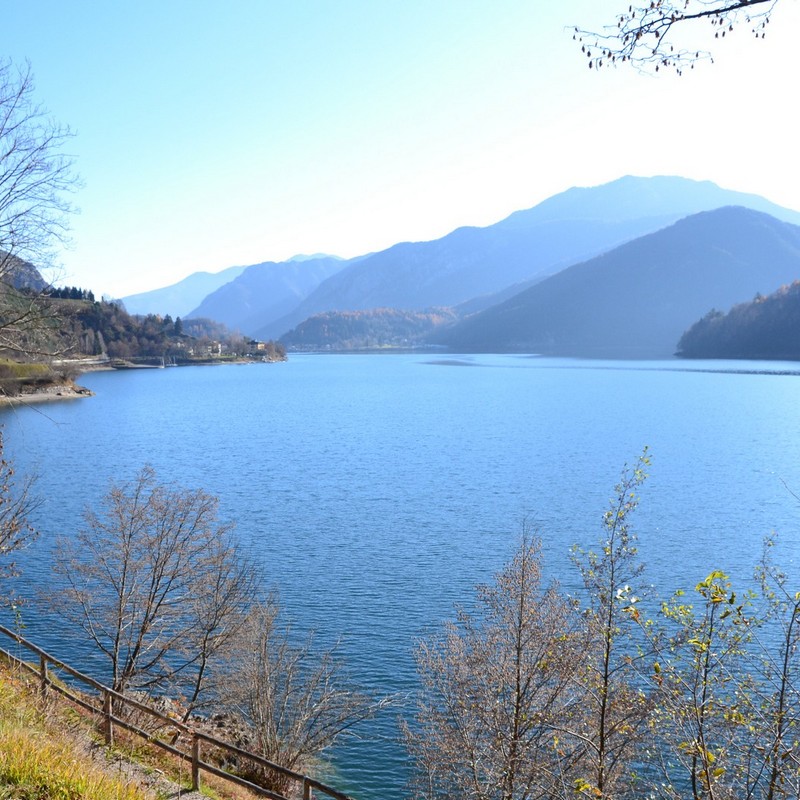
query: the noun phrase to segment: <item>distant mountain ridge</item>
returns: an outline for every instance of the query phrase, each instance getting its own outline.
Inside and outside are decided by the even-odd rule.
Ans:
[[[485,228],[464,227],[431,242],[406,242],[350,260],[324,263],[329,257],[308,257],[302,262],[266,262],[248,267],[217,287],[183,315],[208,316],[260,339],[278,338],[312,316],[331,311],[357,311],[384,307],[416,312],[435,307],[461,307],[461,313],[480,311],[573,265],[668,226],[692,214],[734,204],[761,211],[785,221],[800,224],[800,213],[780,207],[758,196],[722,189],[711,182],[664,176],[646,178],[627,176],[601,186],[570,189]]]
[[[660,217],[671,216],[677,213],[685,216],[720,207],[736,205],[764,212],[784,221],[800,225],[800,212],[784,208],[758,195],[725,189],[710,181],[700,181],[674,176],[637,177],[628,175],[599,186],[589,187],[572,187],[543,201],[535,208],[548,219],[575,218],[576,209],[583,219],[608,219],[610,214],[617,218]],[[502,224],[513,225],[529,212],[522,211],[511,214]]]
[[[637,239],[593,259],[572,266],[497,305],[472,316],[442,334],[436,341],[460,352],[519,351],[556,355],[621,358],[659,358],[673,356],[682,332],[711,308],[726,308],[759,292],[770,292],[800,276],[800,226],[788,224],[763,213],[739,207],[726,207],[686,217],[669,227]]]
[[[282,317],[295,307],[322,282],[342,269],[348,262],[332,256],[304,257],[287,262],[267,262],[246,268],[233,280],[221,286],[208,296],[187,315],[191,318],[211,318],[223,323],[232,330],[239,330],[250,336],[263,324],[263,320]]]
[[[246,268],[245,266],[233,266],[216,273],[202,271],[193,273],[175,284],[159,289],[123,297],[122,300],[127,311],[132,314],[144,315],[152,313],[169,314],[174,317],[184,317],[203,302],[204,298],[219,288],[238,277]]]
[[[782,208],[758,196],[724,190],[712,183],[667,176],[644,178],[628,176],[599,187],[569,189],[527,210],[515,212],[500,222],[484,228],[461,228],[436,241],[399,244],[350,264],[322,284],[286,317],[267,323],[254,333],[261,338],[276,338],[310,316],[330,310],[360,310],[379,307],[419,310],[431,307],[453,306],[501,291],[514,284],[539,279],[626,242],[659,229],[693,213],[736,203],[800,224],[800,213]]]
[[[575,225],[570,221],[551,223],[543,236],[534,241],[529,229],[498,231],[483,228],[460,228],[442,239],[423,243],[402,243],[347,265],[335,276],[323,282],[304,300],[286,316],[264,325],[255,332],[259,338],[270,338],[309,317],[329,310],[363,310],[386,307],[410,310],[459,305],[481,295],[493,293],[543,272],[554,271],[582,257],[661,226],[662,221],[638,221],[617,223],[585,222]]]
[[[274,267],[277,262],[262,262],[254,265],[229,267],[218,272],[198,271],[175,283],[166,287],[123,297],[122,300],[129,313],[143,315],[154,313],[185,317],[190,315],[196,319],[204,315],[198,311],[206,299],[220,288],[234,282],[245,270]],[[307,255],[299,254],[286,261],[277,263],[285,265],[288,271],[294,270],[298,264],[323,259],[341,260],[336,257],[323,254]],[[232,316],[232,312],[226,312],[228,317]]]

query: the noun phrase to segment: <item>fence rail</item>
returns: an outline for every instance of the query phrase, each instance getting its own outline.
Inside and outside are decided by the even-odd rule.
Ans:
[[[204,771],[243,787],[272,800],[289,800],[286,796],[271,791],[233,773],[202,760],[202,743],[209,745],[218,751],[247,760],[255,765],[294,781],[302,791],[303,800],[312,800],[316,791],[336,800],[354,800],[351,797],[309,776],[290,770],[248,751],[204,733],[161,712],[146,703],[115,691],[49,654],[14,631],[0,625],[0,633],[15,641],[38,658],[38,667],[16,655],[6,648],[0,647],[1,654],[39,679],[40,694],[44,697],[52,690],[94,714],[102,718],[105,740],[108,745],[114,745],[114,727],[123,728],[181,759],[191,764],[191,789],[198,790],[200,786],[200,773]],[[119,716],[115,711],[123,707],[134,709],[157,720],[162,726],[170,726],[178,736],[171,743]],[[50,673],[51,666],[64,672],[97,692],[101,701],[99,708],[87,698],[52,680]],[[191,743],[188,752],[175,745],[181,735]]]

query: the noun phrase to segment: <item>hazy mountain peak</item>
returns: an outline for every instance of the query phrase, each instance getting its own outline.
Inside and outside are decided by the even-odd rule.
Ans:
[[[528,224],[533,220],[540,222],[570,219],[615,220],[652,217],[657,218],[684,216],[726,205],[740,205],[763,211],[785,221],[800,223],[800,213],[783,208],[757,195],[727,190],[708,180],[701,181],[674,176],[643,177],[628,175],[605,184],[591,187],[573,187],[549,198],[529,209],[516,212],[498,224],[505,226]]]
[[[294,308],[323,281],[343,268],[348,262],[337,257],[317,256],[291,260],[286,262],[267,262],[249,267],[233,280],[221,286],[205,297],[199,305],[190,313],[189,317],[207,317],[223,323],[230,328],[251,335],[267,321],[283,316]]]
[[[158,295],[159,307],[146,309],[174,315],[206,315],[258,338],[277,338],[307,318],[323,312],[383,308],[414,310],[472,303],[472,308],[486,308],[497,293],[508,293],[511,287],[530,285],[565,268],[670,225],[682,217],[733,204],[755,209],[786,221],[800,223],[800,215],[754,195],[724,190],[713,183],[670,176],[640,177],[627,175],[598,187],[573,187],[488,227],[461,227],[434,241],[398,243],[382,251],[347,260],[332,256],[300,254],[285,262],[267,262],[237,271],[232,277],[178,307],[176,300]]]
[[[338,256],[322,253],[312,254],[313,255],[303,254],[298,254],[286,260],[289,262],[302,262],[319,259],[332,259],[341,261],[345,260]]]
[[[200,304],[205,297],[221,286],[233,280],[247,268],[243,266],[233,266],[215,273],[204,271],[195,272],[180,281],[163,288],[127,296],[121,299],[130,314],[146,314],[150,313],[169,314],[174,317],[185,316]]]
[[[726,206],[680,219],[671,226],[636,239],[585,262],[575,264],[525,290],[506,301],[470,317],[442,336],[442,342],[462,351],[521,351],[557,355],[608,357],[662,358],[672,356],[683,331],[712,308],[725,308],[753,297],[756,292],[768,293],[800,276],[800,226],[783,222],[763,212],[739,206]]]
[[[667,226],[688,215],[726,205],[737,204],[755,208],[785,220],[800,223],[800,215],[753,195],[727,191],[708,181],[695,181],[673,176],[641,177],[627,176],[597,187],[575,187],[552,197],[527,210],[519,211],[495,224],[483,228],[461,227],[434,242],[401,243],[353,262],[325,281],[284,318],[266,322],[255,333],[263,338],[278,337],[307,318],[326,311],[390,307],[411,310],[458,305],[482,296],[487,298],[514,285],[530,283],[631,240]]]

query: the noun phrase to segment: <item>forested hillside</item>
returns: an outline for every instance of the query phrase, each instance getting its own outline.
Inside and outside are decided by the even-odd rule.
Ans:
[[[205,319],[186,320],[153,314],[141,316],[129,314],[121,304],[104,300],[96,301],[92,293],[75,287],[49,289],[43,296],[47,303],[48,315],[43,324],[47,329],[48,345],[47,353],[64,357],[106,356],[112,359],[162,358],[190,360],[225,354],[244,355],[255,346],[252,341],[228,330],[220,323]]]
[[[800,279],[789,285],[785,285],[775,292],[767,296],[757,295],[752,301],[734,306],[727,314],[713,309],[683,334],[678,345],[678,355],[685,358],[779,359],[800,360]]]
[[[427,336],[438,327],[451,324],[459,318],[453,309],[435,309],[417,312],[392,309],[373,309],[364,311],[328,312],[313,316],[282,337],[282,344],[295,349],[334,349],[338,350],[411,347],[423,344]]]

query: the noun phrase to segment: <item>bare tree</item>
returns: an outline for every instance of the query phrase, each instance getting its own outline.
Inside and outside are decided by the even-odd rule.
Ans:
[[[584,654],[583,673],[578,678],[584,696],[581,702],[582,716],[573,732],[583,741],[585,749],[584,773],[576,787],[584,796],[610,798],[624,795],[631,780],[633,755],[645,729],[649,702],[639,687],[633,656],[636,652],[634,636],[639,615],[637,589],[643,569],[638,554],[636,534],[632,531],[630,517],[638,506],[637,491],[645,479],[650,460],[646,449],[631,468],[626,467],[603,519],[604,537],[598,552],[573,547],[573,558],[583,578],[587,601],[584,618],[590,645]]]
[[[49,352],[47,329],[57,323],[56,307],[41,294],[42,280],[32,263],[42,267],[52,265],[54,248],[67,240],[69,218],[74,209],[68,198],[78,184],[71,157],[63,151],[71,136],[70,131],[54,121],[47,112],[34,98],[34,84],[30,65],[18,69],[10,60],[0,60],[0,348],[15,354],[37,355]]]
[[[422,643],[417,654],[422,686],[416,721],[406,726],[407,744],[416,764],[415,797],[430,800],[565,800],[574,796],[610,800],[684,800],[773,800],[797,796],[800,791],[800,658],[800,597],[770,555],[775,540],[769,538],[755,575],[761,591],[735,592],[727,575],[715,569],[688,595],[681,590],[661,604],[659,617],[647,619],[635,590],[643,573],[631,520],[649,461],[647,449],[632,467],[624,470],[604,520],[605,535],[596,551],[573,550],[586,589],[582,614],[552,587],[541,588],[539,543],[525,538],[513,561],[500,572],[493,586],[480,589],[476,611],[460,613],[440,637]]]
[[[73,209],[66,197],[77,186],[72,159],[63,149],[71,135],[68,129],[53,121],[45,109],[34,100],[34,84],[30,65],[17,69],[10,60],[1,60],[0,69],[0,275],[4,274],[14,258],[41,264],[49,263],[53,246],[64,241],[68,231],[68,218]]]
[[[215,670],[226,658],[250,620],[250,613],[259,596],[262,581],[260,573],[227,534],[214,536],[210,542],[195,580],[187,611],[187,634],[181,652],[187,663],[181,684],[186,688],[184,722],[194,710],[216,701],[223,690],[217,681],[224,676],[224,669]]]
[[[419,798],[471,798],[475,800],[584,797],[606,798],[637,796],[632,773],[637,746],[646,738],[650,700],[639,677],[635,639],[639,612],[634,588],[642,572],[630,519],[638,503],[636,491],[645,478],[649,459],[646,449],[631,469],[625,469],[604,519],[605,535],[597,552],[574,549],[573,556],[585,583],[585,604],[582,612],[553,585],[542,587],[540,544],[526,533],[513,560],[497,577],[493,586],[479,589],[477,612],[462,612],[439,639],[420,645],[418,663],[423,687],[416,724],[407,726],[407,739],[418,768],[416,791]]]
[[[719,40],[732,32],[743,22],[755,37],[764,38],[767,26],[778,0],[653,0],[643,5],[631,5],[617,15],[615,22],[602,33],[575,28],[575,39],[581,44],[590,68],[599,68],[620,63],[631,63],[640,67],[651,66],[657,71],[663,67],[673,68],[680,73],[687,65],[691,68],[696,60],[712,57],[709,52],[676,44],[675,38],[678,30],[684,30],[692,23],[705,22],[710,25],[714,39]]]
[[[499,572],[492,585],[478,587],[478,603],[475,612],[460,611],[455,622],[447,624],[441,636],[421,643],[416,654],[422,686],[416,719],[405,727],[406,740],[416,765],[415,796],[419,798],[459,798],[465,800],[518,800],[571,797],[582,744],[565,731],[575,710],[573,684],[583,658],[585,639],[580,630],[580,617],[554,584],[542,586],[540,542],[524,528],[521,543],[511,562]]]
[[[13,360],[22,361],[47,361],[64,353],[69,349],[69,344],[64,341],[62,330],[67,313],[67,307],[43,293],[21,291],[9,284],[4,284],[0,277],[0,354]]]
[[[218,499],[200,490],[190,490],[158,484],[153,468],[145,467],[131,484],[113,486],[99,515],[87,510],[85,527],[73,538],[60,541],[56,572],[62,576],[67,588],[56,597],[61,612],[85,631],[91,641],[108,660],[113,688],[121,692],[129,688],[152,689],[176,686],[187,695],[187,712],[198,705],[211,677],[213,662],[240,631],[256,591],[256,573],[235,547],[229,526],[218,524],[217,515]]]
[[[7,579],[18,574],[13,558],[13,554],[28,543],[36,536],[36,532],[29,522],[29,515],[39,503],[32,493],[32,479],[28,479],[19,484],[15,478],[15,472],[11,464],[3,456],[3,444],[2,433],[0,433],[0,560],[0,579]]]
[[[389,702],[388,698],[378,700],[356,689],[347,678],[333,648],[316,654],[311,637],[301,644],[294,642],[290,630],[278,623],[279,605],[273,595],[252,609],[231,653],[225,695],[221,703],[222,711],[233,712],[244,732],[249,750],[286,769],[308,772],[314,759],[359,723],[372,716]],[[272,770],[253,768],[253,777],[270,790],[284,795],[289,787],[288,779]]]

